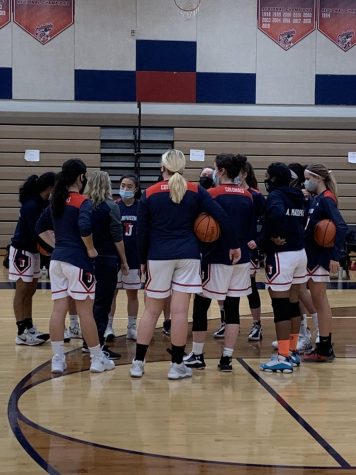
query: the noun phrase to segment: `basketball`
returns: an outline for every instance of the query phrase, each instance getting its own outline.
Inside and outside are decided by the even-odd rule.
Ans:
[[[221,233],[220,227],[217,221],[211,216],[206,213],[201,213],[196,219],[194,225],[194,230],[195,234],[200,241],[205,243],[209,243],[214,242],[220,237]]]
[[[336,229],[335,225],[332,220],[325,219],[318,222],[315,227],[314,232],[314,239],[318,245],[325,248],[329,248],[334,246],[335,239],[336,233]]]

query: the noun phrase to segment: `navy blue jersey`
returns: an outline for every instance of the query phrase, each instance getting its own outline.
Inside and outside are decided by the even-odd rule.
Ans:
[[[282,186],[271,192],[268,196],[266,203],[265,220],[262,232],[261,234],[263,238],[261,245],[263,250],[269,253],[293,251],[294,250],[300,250],[304,248],[304,244],[305,202],[303,193],[299,189],[286,186]],[[274,237],[279,237],[286,240],[285,245],[276,245],[270,239]]]
[[[140,263],[137,246],[137,222],[138,204],[138,200],[135,200],[133,204],[130,206],[125,205],[124,201],[120,200],[118,204],[121,214],[121,219],[123,227],[123,236],[125,247],[125,251],[128,264],[130,269],[140,269]]]
[[[94,246],[97,251],[99,256],[111,256],[114,258],[118,259],[119,257],[115,244],[122,241],[123,237],[120,210],[117,204],[113,200],[107,199],[92,209],[92,220],[93,240]]]
[[[345,238],[347,230],[347,226],[337,207],[336,199],[332,192],[326,190],[312,199],[309,204],[308,219],[305,231],[305,244],[308,261],[308,269],[313,270],[316,266],[321,266],[328,270],[330,260],[340,261],[344,254],[344,248]],[[336,235],[334,248],[324,248],[319,246],[314,239],[314,232],[316,223],[324,219],[329,219],[333,221],[336,227]]]
[[[266,204],[266,200],[262,193],[260,191],[250,187],[249,186],[248,190],[252,196],[254,208],[254,215],[256,227],[256,235],[254,236],[257,236],[257,227],[261,225],[264,217],[265,210]]]
[[[51,255],[51,259],[69,263],[86,271],[93,272],[93,259],[89,258],[86,247],[81,237],[85,237],[92,234],[92,224],[91,220],[92,210],[92,203],[87,197],[76,192],[70,192],[66,201],[66,205],[62,216],[53,218],[50,206],[43,213],[37,223],[36,230],[38,234],[48,230],[54,230],[55,236],[55,247]]]
[[[37,246],[37,234],[35,229],[36,223],[42,212],[47,207],[49,202],[42,199],[39,195],[28,199],[25,203],[23,203],[20,209],[19,218],[11,243],[14,248],[34,253],[38,253]]]
[[[173,202],[170,198],[168,182],[162,181],[148,188],[143,194],[139,203],[138,212],[137,232],[140,261],[144,264],[148,260],[200,259],[200,244],[193,231],[194,221],[201,212],[205,211],[219,222],[223,232],[230,236],[229,242],[231,248],[239,248],[239,243],[234,240],[230,232],[230,225],[227,215],[217,203],[209,196],[208,192],[198,184],[187,182],[187,190],[180,204]]]
[[[256,224],[253,199],[251,193],[247,190],[233,184],[224,184],[208,190],[213,199],[222,207],[228,216],[231,224],[231,232],[241,248],[241,258],[237,264],[249,262],[250,258],[250,252],[247,243],[254,238]],[[223,233],[216,243],[212,244],[208,252],[203,253],[204,262],[231,265],[231,261],[229,257],[229,244],[227,239],[230,237]]]

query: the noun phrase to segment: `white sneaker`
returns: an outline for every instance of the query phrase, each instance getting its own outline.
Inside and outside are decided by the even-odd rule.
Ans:
[[[91,361],[90,372],[97,373],[101,373],[105,371],[113,370],[115,368],[115,364],[114,361],[110,360],[105,353],[101,352],[102,353],[97,356],[91,357]]]
[[[51,371],[52,373],[57,374],[62,374],[65,370],[67,367],[65,356],[61,357],[60,355],[56,354],[52,357]]]
[[[16,336],[15,342],[17,345],[21,345],[34,346],[42,345],[46,340],[39,338],[34,332],[32,333],[27,329],[25,329],[24,333]]]
[[[272,342],[272,348],[277,349],[278,349],[278,342],[279,341],[275,340],[273,341]]]
[[[104,334],[104,337],[108,342],[113,341],[113,340],[116,336],[114,332],[113,328],[111,324],[108,324]]]
[[[71,327],[70,325],[68,331],[70,338],[77,339],[82,339],[82,333],[79,324],[75,324],[75,326]]]
[[[69,343],[71,339],[70,333],[68,329],[65,326],[64,333],[64,343]]]
[[[188,367],[187,367],[183,362],[179,364],[176,363],[172,363],[168,372],[168,379],[170,379],[174,380],[192,377],[192,369]]]
[[[49,333],[44,333],[39,331],[35,325],[33,325],[33,327],[29,329],[27,329],[27,332],[32,335],[34,335],[38,338],[44,341],[50,340],[49,339],[50,337]]]
[[[136,324],[135,326],[127,327],[127,330],[126,339],[131,340],[137,341],[137,335]]]
[[[315,344],[321,343],[320,342],[320,336],[319,329],[318,329],[314,332],[315,336]]]
[[[140,378],[143,376],[144,372],[144,366],[145,362],[143,361],[133,359],[132,362],[132,364],[130,370],[130,376],[134,378]]]

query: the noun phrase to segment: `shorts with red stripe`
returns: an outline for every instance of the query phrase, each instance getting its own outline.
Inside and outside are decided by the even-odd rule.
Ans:
[[[202,288],[200,270],[200,259],[176,259],[174,260],[149,260],[147,264],[147,280],[145,288],[147,297],[160,299],[169,297],[172,290],[185,293],[202,293]]]
[[[203,295],[211,299],[224,300],[227,296],[232,297],[238,297],[248,295],[252,293],[250,273],[250,262],[234,265],[216,264],[209,264],[203,279]]]
[[[315,282],[320,282],[325,283],[330,282],[330,274],[328,270],[323,267],[318,265],[312,269],[307,268],[307,278],[312,280]]]
[[[306,267],[307,263],[307,257],[304,249],[301,250],[280,252],[272,254],[267,254],[265,262],[266,282],[266,288],[270,288],[274,291],[288,291],[293,284],[301,284],[307,282],[307,271]]]
[[[121,269],[118,273],[117,281],[117,285],[116,288],[118,289],[133,290],[138,290],[142,288],[141,283],[141,274],[140,269],[130,269],[128,275],[123,275]]]
[[[71,264],[64,262],[55,260],[51,260],[50,265],[49,272],[51,284],[52,300],[56,300],[70,296],[75,300],[84,300],[88,298],[94,299],[95,295],[95,279],[93,273],[84,270]]]
[[[41,274],[40,267],[40,253],[32,253],[24,250],[16,249],[12,246],[10,246],[9,257],[9,280],[16,281],[20,279],[24,282],[31,282],[35,279],[39,278]]]

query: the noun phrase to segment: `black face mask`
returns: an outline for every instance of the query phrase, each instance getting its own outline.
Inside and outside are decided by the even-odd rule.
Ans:
[[[83,194],[88,180],[87,181],[87,177],[84,175],[82,179],[81,177],[81,181],[82,185],[83,185],[81,191],[80,189],[80,194]]]
[[[267,193],[269,193],[276,189],[277,188],[275,183],[269,178],[269,179],[264,180],[264,182]]]
[[[202,176],[204,177],[200,177],[199,182],[202,187],[206,189],[208,189],[212,187],[214,183],[212,178],[207,176]]]

